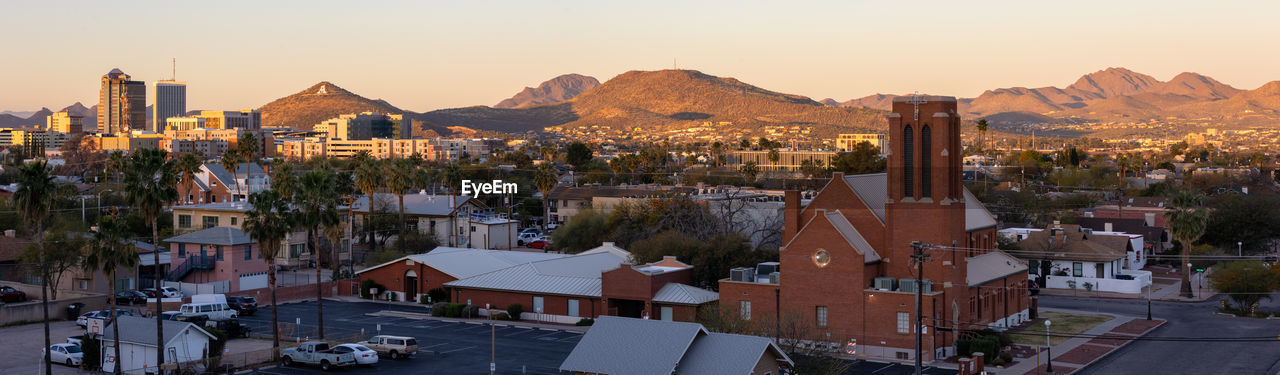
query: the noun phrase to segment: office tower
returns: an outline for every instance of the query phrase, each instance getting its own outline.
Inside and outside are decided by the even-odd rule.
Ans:
[[[102,83],[98,108],[98,131],[104,133],[127,132],[131,130],[141,130],[145,128],[146,120],[146,90],[144,81],[132,81],[129,76],[117,68],[102,76]]]
[[[194,117],[204,118],[203,127],[211,129],[232,129],[257,130],[261,128],[261,112],[257,110],[241,110],[239,111],[203,111]]]
[[[153,108],[152,125],[151,130],[158,133],[164,131],[167,118],[184,116],[186,111],[186,83],[184,82],[169,80],[163,80],[155,83],[153,87],[153,94],[155,101]]]
[[[83,132],[83,117],[71,114],[65,109],[47,116],[46,123],[46,130],[56,132],[70,134],[77,134]]]

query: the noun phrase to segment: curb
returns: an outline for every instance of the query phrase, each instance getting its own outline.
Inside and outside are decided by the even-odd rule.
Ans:
[[[1131,344],[1132,344],[1133,340],[1125,341],[1125,344],[1118,346],[1104,354],[1081,366],[1066,375],[1074,374],[1088,368],[1094,364],[1110,356]],[[1142,338],[1166,325],[1169,320],[1160,320],[1159,324],[1134,337],[1135,339]]]

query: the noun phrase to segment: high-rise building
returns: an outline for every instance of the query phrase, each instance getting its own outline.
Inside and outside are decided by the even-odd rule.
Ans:
[[[83,132],[83,117],[71,114],[65,109],[47,116],[46,121],[46,130],[56,132],[68,134],[77,134]]]
[[[164,131],[168,118],[184,116],[186,111],[186,82],[167,80],[163,80],[155,83],[153,87],[153,94],[155,101],[153,108],[152,125],[149,130],[159,133]]]
[[[397,114],[381,114],[369,112],[364,112],[359,114],[343,114],[338,117],[327,120],[315,126],[313,130],[317,132],[326,133],[328,138],[340,140],[367,140],[376,138],[397,139],[406,139],[412,137],[413,121]]]
[[[100,100],[98,107],[98,131],[102,133],[108,133],[127,132],[131,130],[141,130],[145,128],[146,120],[146,89],[144,81],[132,81],[129,76],[117,68],[110,71],[101,78]]]
[[[232,129],[257,130],[261,128],[261,112],[257,110],[242,110],[240,111],[203,111],[194,117],[204,118],[203,127],[211,129]]]

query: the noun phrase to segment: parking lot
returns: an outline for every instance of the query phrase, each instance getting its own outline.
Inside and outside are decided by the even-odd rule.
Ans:
[[[422,318],[366,315],[383,311],[402,311],[425,313],[425,308],[368,303],[340,302],[325,300],[326,337],[351,337],[359,334],[363,328],[366,337],[376,335],[381,324],[381,334],[409,336],[417,339],[421,351],[412,359],[395,361],[383,358],[376,367],[346,369],[341,372],[354,374],[395,373],[489,374],[491,326],[474,322],[449,322]],[[558,367],[583,335],[547,328],[527,328],[499,326],[493,329],[497,374],[559,374]],[[302,318],[302,327],[295,332],[301,336],[313,332],[317,312],[314,302],[279,305],[279,322],[296,323],[296,318]],[[240,318],[242,323],[251,326],[255,333],[270,333],[270,308],[263,308],[254,316]],[[304,367],[276,367],[258,370],[262,374],[312,374],[321,373],[320,369]],[[286,348],[293,346],[296,340],[307,337],[287,337],[281,346]]]

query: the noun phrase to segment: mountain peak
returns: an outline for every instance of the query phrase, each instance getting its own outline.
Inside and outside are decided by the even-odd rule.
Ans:
[[[560,103],[571,99],[584,92],[600,85],[599,81],[595,78],[578,74],[566,74],[555,77],[550,80],[543,82],[536,88],[527,87],[512,97],[496,104],[493,108],[523,108],[541,105]]]
[[[1073,84],[1067,87],[1068,90],[1076,90],[1093,93],[1106,97],[1112,97],[1122,95],[1130,95],[1145,91],[1150,87],[1161,83],[1151,76],[1135,72],[1122,67],[1110,67],[1103,70],[1084,75]]]
[[[367,112],[399,114],[404,112],[384,101],[368,99],[344,89],[328,81],[322,81],[296,93],[273,101],[259,108],[262,113],[263,126],[288,126],[297,129],[306,130],[323,121],[344,114]]]

